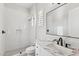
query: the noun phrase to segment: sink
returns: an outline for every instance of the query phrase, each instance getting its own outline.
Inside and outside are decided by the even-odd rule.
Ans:
[[[46,49],[50,52],[57,55],[66,56],[70,56],[74,54],[72,49],[67,48],[62,46],[60,46],[55,43],[51,43],[47,45],[45,45],[47,46],[43,48]]]

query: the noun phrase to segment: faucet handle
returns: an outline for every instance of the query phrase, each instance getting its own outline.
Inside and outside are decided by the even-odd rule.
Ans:
[[[69,48],[68,47],[72,45],[67,43],[66,42],[65,47]]]

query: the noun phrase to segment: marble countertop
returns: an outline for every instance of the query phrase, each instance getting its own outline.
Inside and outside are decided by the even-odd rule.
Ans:
[[[60,46],[52,42],[48,41],[40,41],[42,42],[39,41],[37,45],[42,46],[40,47],[44,49],[49,52],[50,52],[50,54],[57,56],[78,56],[79,54],[77,53],[73,53],[74,50]]]

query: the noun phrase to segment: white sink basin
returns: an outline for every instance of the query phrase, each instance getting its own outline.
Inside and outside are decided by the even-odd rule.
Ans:
[[[50,43],[52,44],[48,44],[45,48],[49,50],[50,52],[61,55],[66,56],[73,55],[75,53],[71,52],[74,50],[61,46],[60,46],[54,43]]]

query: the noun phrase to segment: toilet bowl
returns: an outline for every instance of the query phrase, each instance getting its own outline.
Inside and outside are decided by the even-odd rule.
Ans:
[[[35,46],[31,46],[27,48],[26,47],[25,53],[26,51],[27,56],[34,56],[35,54]]]

